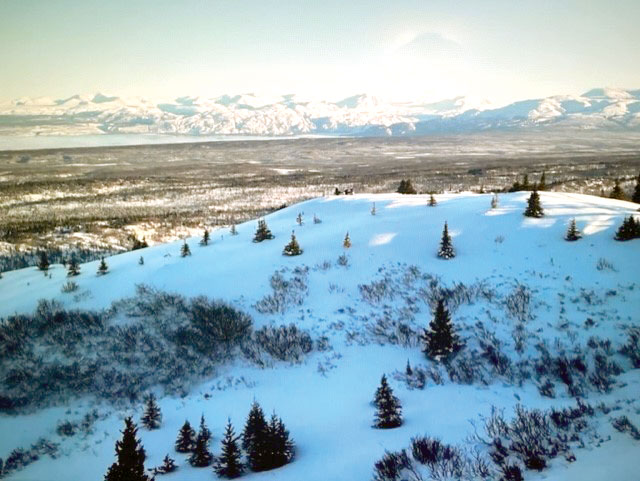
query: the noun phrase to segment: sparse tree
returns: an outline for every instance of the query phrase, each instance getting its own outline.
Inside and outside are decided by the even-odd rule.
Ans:
[[[297,215],[296,219],[296,223],[300,226],[304,225],[303,224],[303,216],[301,212]]]
[[[546,189],[546,173],[543,171],[539,182],[537,188],[537,190],[541,191],[545,191]]]
[[[347,232],[344,239],[343,243],[343,247],[345,248],[349,248],[352,246],[351,241],[349,235],[349,233]]]
[[[290,256],[295,256],[300,255],[304,252],[300,247],[295,236],[294,232],[292,232],[291,239],[289,243],[284,247],[283,251],[283,255]]]
[[[191,255],[191,252],[189,246],[186,241],[185,239],[181,248],[181,252],[180,250],[181,257],[186,257]]]
[[[336,196],[341,194],[340,190],[336,187],[334,191],[334,195],[336,195]]]
[[[233,223],[230,228],[230,234],[234,236],[238,234],[235,223]]]
[[[632,198],[632,202],[640,204],[640,173],[636,179],[636,184],[634,190],[634,192]]]
[[[448,260],[455,257],[455,251],[453,247],[451,238],[448,232],[448,225],[445,221],[440,246],[438,253],[438,257]]]
[[[145,473],[144,462],[146,458],[146,453],[140,442],[136,437],[137,429],[131,417],[125,418],[125,428],[122,432],[122,439],[116,442],[115,449],[117,458],[116,462],[112,464],[105,476],[105,481],[149,481],[149,477]]]
[[[626,196],[624,192],[621,187],[618,179],[616,179],[615,182],[614,186],[610,195],[610,199],[624,200]]]
[[[232,479],[241,476],[244,471],[244,467],[241,461],[241,452],[238,445],[238,438],[235,434],[230,419],[228,419],[224,437],[221,443],[222,444],[221,453],[214,465],[214,470],[218,476]]]
[[[539,194],[537,190],[533,190],[528,200],[528,205],[523,214],[528,217],[540,218],[544,216],[544,212],[540,202],[540,198]]]
[[[497,208],[499,204],[499,200],[498,195],[496,192],[492,197],[491,202],[491,209],[493,209]]]
[[[429,325],[429,329],[424,332],[423,337],[423,352],[430,358],[438,361],[449,356],[459,350],[461,346],[459,339],[454,330],[449,313],[443,300],[439,298],[434,315]]]
[[[581,234],[577,228],[575,219],[576,218],[572,219],[569,225],[565,238],[565,240],[570,241],[576,241],[580,239],[581,238]]]
[[[313,220],[314,224],[318,224],[322,223],[322,221],[319,217],[318,218],[314,212]]]
[[[68,263],[68,269],[67,276],[69,277],[76,276],[80,274],[80,267],[78,262],[74,254],[72,254],[70,259]]]
[[[258,222],[258,226],[256,232],[254,236],[253,242],[261,242],[265,240],[269,240],[274,238],[273,234],[272,234],[267,225],[265,220],[261,219]]]
[[[175,449],[177,452],[184,453],[192,452],[195,448],[195,444],[196,434],[194,430],[191,426],[187,419],[180,430],[178,437],[175,443]]]
[[[388,429],[401,426],[403,422],[401,405],[397,397],[394,396],[393,392],[386,379],[383,374],[380,385],[377,389],[375,394],[374,403],[377,409],[374,421],[374,427],[381,429]]]
[[[371,214],[371,215],[375,216],[377,212],[376,211],[375,201],[372,205],[371,212],[370,210]]]
[[[429,198],[428,205],[428,206],[433,207],[434,207],[437,205],[437,201],[434,195],[431,193]]]
[[[210,234],[208,230],[206,228],[203,233],[203,236],[200,242],[200,245],[205,246],[207,246],[209,242],[210,238]]]
[[[104,258],[105,257],[102,257],[97,271],[97,275],[102,276],[100,275],[104,275],[108,273],[108,266]]]
[[[150,393],[147,397],[145,403],[145,411],[141,419],[141,422],[147,429],[152,430],[157,429],[160,427],[162,420],[162,416],[160,408],[158,405],[154,394]]]
[[[39,260],[37,265],[38,269],[42,271],[46,274],[50,266],[50,265],[47,254],[45,250],[40,250],[38,253]]]

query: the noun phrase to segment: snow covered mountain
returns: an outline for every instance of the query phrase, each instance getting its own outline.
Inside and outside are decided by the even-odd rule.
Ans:
[[[123,398],[135,394],[135,382],[114,404],[101,397],[133,377],[159,376],[155,389],[163,416],[160,429],[138,431],[147,455],[146,468],[159,465],[167,452],[179,465],[178,471],[160,478],[200,481],[218,479],[210,468],[191,467],[186,455],[174,452],[174,440],[186,418],[195,426],[203,414],[213,435],[211,449],[217,456],[228,417],[240,432],[253,399],[283,419],[297,447],[294,461],[276,471],[244,474],[249,480],[344,481],[373,479],[373,465],[388,451],[411,450],[412,436],[435,436],[451,446],[457,458],[486,460],[488,473],[465,471],[463,478],[454,474],[438,479],[501,479],[501,471],[488,455],[492,448],[471,436],[475,433],[485,436],[482,418],[502,411],[510,424],[516,405],[543,410],[545,437],[534,435],[530,444],[558,442],[542,454],[546,467],[525,469],[514,441],[502,441],[510,462],[521,466],[526,481],[552,479],[569,481],[636,480],[638,442],[630,425],[640,426],[640,369],[640,346],[631,343],[639,328],[638,241],[617,242],[612,237],[625,216],[636,215],[637,204],[577,194],[540,192],[545,217],[537,219],[522,217],[529,193],[501,194],[496,208],[490,208],[490,194],[436,194],[437,206],[428,207],[429,196],[389,194],[336,196],[315,199],[271,213],[265,219],[275,238],[254,244],[255,221],[239,225],[234,236],[225,227],[213,230],[209,246],[198,246],[199,238],[188,238],[192,256],[180,257],[182,241],[108,257],[109,273],[97,276],[98,261],[81,265],[80,274],[70,279],[62,265],[51,266],[48,276],[33,268],[4,273],[0,281],[0,316],[25,335],[0,330],[0,410],[0,457],[12,465],[5,475],[9,481],[101,479],[112,462],[124,415],[139,422],[143,405]],[[313,339],[294,358],[277,349],[267,350],[256,335],[240,350],[228,353],[209,371],[210,356],[189,357],[190,376],[180,373],[180,357],[198,337],[181,338],[181,349],[172,344],[195,295],[218,299],[250,315],[254,330],[292,324]],[[446,296],[453,324],[465,346],[449,365],[431,361],[423,355],[420,335],[432,319],[433,300]],[[404,423],[396,429],[373,429],[373,395],[383,373],[401,403]],[[435,256],[446,220],[458,256],[448,261]],[[293,229],[304,253],[294,258],[281,255]],[[574,243],[563,240],[572,218],[584,237]],[[429,465],[413,463],[419,476],[405,479],[432,479]],[[283,336],[278,346],[291,349],[294,342]],[[12,398],[29,409],[11,411]],[[73,392],[89,383],[95,387],[81,395]],[[59,304],[37,304],[40,298],[55,299]],[[27,398],[17,396],[22,391],[39,394]],[[342,246],[347,230],[352,246]],[[71,279],[76,290],[64,288]]]
[[[320,135],[355,135],[378,136],[410,135],[500,129],[526,129],[552,127],[572,129],[640,129],[640,90],[592,89],[581,96],[555,96],[542,99],[525,100],[494,109],[488,102],[462,97],[431,103],[418,102],[390,103],[368,95],[356,95],[336,102],[303,100],[294,95],[265,97],[249,94],[208,98],[183,96],[162,103],[141,98],[123,98],[101,94],[73,96],[65,99],[23,98],[0,105],[0,135],[68,135],[118,133],[201,135],[242,135],[265,136]]]

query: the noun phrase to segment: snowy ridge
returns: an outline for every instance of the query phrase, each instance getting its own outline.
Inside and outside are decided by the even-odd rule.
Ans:
[[[253,94],[225,95],[215,98],[185,96],[165,101],[154,101],[142,98],[123,98],[98,93],[94,95],[75,95],[64,99],[36,98],[22,98],[0,105],[0,115],[3,119],[0,135],[67,135],[117,133],[200,135],[246,135],[269,136],[310,135],[357,135],[378,136],[411,135],[494,129],[523,129],[550,126],[586,129],[637,129],[640,125],[640,91],[605,88],[592,90],[580,96],[561,96],[519,101],[496,109],[484,100],[461,97],[428,103],[420,102],[391,103],[366,94],[356,95],[336,102],[303,100],[292,94],[272,97],[261,97]]]
[[[298,446],[294,462],[276,471],[244,475],[248,479],[308,480],[371,480],[373,465],[386,451],[407,448],[412,436],[428,434],[461,445],[473,430],[469,420],[489,415],[493,404],[509,414],[520,401],[529,408],[571,407],[576,403],[558,383],[556,398],[541,397],[533,379],[516,386],[494,376],[485,383],[467,384],[447,380],[440,386],[429,380],[425,389],[410,389],[402,377],[408,359],[412,366],[428,364],[418,344],[402,346],[376,334],[376,321],[402,319],[414,330],[427,327],[432,312],[422,293],[435,278],[444,286],[481,285],[493,290],[493,301],[481,297],[452,309],[452,319],[466,345],[462,353],[472,350],[478,321],[495,334],[513,360],[536,354],[535,343],[561,341],[572,348],[585,345],[590,337],[609,338],[615,348],[624,342],[628,326],[638,326],[640,241],[614,242],[613,234],[625,216],[636,214],[637,204],[577,194],[542,192],[543,219],[523,218],[528,192],[500,195],[498,208],[490,209],[491,194],[436,194],[437,206],[427,207],[429,196],[389,194],[336,196],[315,199],[271,213],[265,219],[276,239],[252,243],[256,222],[237,225],[237,237],[222,228],[212,231],[210,246],[198,246],[199,237],[186,239],[193,255],[180,258],[181,241],[106,258],[110,273],[97,277],[98,261],[81,265],[77,293],[65,294],[60,289],[68,279],[61,265],[52,266],[50,279],[34,268],[4,273],[0,281],[0,316],[33,311],[39,298],[55,298],[70,308],[108,308],[113,301],[135,295],[135,286],[141,283],[187,296],[203,295],[227,301],[250,314],[256,327],[294,323],[317,339],[325,335],[332,347],[327,351],[314,351],[298,364],[276,362],[266,369],[241,358],[221,367],[216,375],[191,388],[185,397],[158,395],[164,421],[160,430],[139,432],[148,456],[146,467],[159,465],[167,452],[176,460],[180,470],[161,479],[195,481],[217,479],[210,468],[192,468],[172,445],[185,418],[196,424],[203,413],[214,435],[212,449],[217,455],[227,416],[240,432],[253,398],[259,400],[267,414],[277,410]],[[11,480],[101,479],[114,458],[114,446],[127,413],[139,420],[142,407],[119,407],[80,398],[67,406],[43,409],[30,414],[0,416],[0,447],[0,457],[6,458],[12,448],[31,445],[40,435],[61,443],[61,454],[56,460],[46,457],[7,477]],[[577,460],[571,463],[559,456],[544,472],[525,471],[526,481],[547,479],[593,481],[604,479],[635,480],[638,442],[611,427],[610,418],[624,414],[638,426],[640,370],[630,368],[620,356],[624,369],[610,393],[588,391],[584,398],[594,405],[603,402],[618,410],[592,418],[600,440],[585,450],[573,445]],[[308,291],[301,303],[275,315],[258,311],[255,304],[270,292],[270,276],[279,269],[286,275],[308,266]],[[392,430],[371,429],[374,409],[369,403],[384,372],[403,407],[404,425]],[[526,348],[522,355],[514,352],[512,333],[517,321],[505,310],[502,300],[519,285],[527,286],[532,296],[530,317],[524,322]],[[55,435],[55,425],[61,419],[78,418],[95,406],[103,414],[90,435],[65,438]],[[448,262],[435,257],[444,221],[448,222],[457,256]],[[281,253],[293,230],[305,253],[289,258]],[[569,221],[575,218],[584,238],[574,243],[563,240]],[[387,286],[379,300],[363,294],[376,283]],[[348,231],[353,246],[345,250],[341,242]],[[342,253],[348,257],[347,268],[335,262]],[[612,269],[597,267],[603,257]],[[303,225],[296,224],[297,213],[303,213]],[[369,213],[375,201],[376,215]],[[314,214],[323,222],[313,223]]]

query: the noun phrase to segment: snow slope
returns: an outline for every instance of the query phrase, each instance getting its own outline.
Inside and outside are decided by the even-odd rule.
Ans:
[[[393,318],[404,312],[407,293],[418,293],[420,281],[406,280],[407,265],[441,278],[443,284],[485,282],[500,295],[507,295],[520,283],[531,288],[533,318],[525,323],[528,334],[538,340],[585,343],[590,335],[611,339],[615,346],[624,341],[624,326],[640,324],[639,241],[615,242],[612,235],[624,216],[635,212],[637,204],[576,194],[541,192],[545,218],[532,220],[522,216],[528,193],[501,194],[499,208],[489,209],[491,195],[439,194],[437,207],[427,207],[428,196],[404,196],[396,194],[337,196],[315,199],[275,212],[265,218],[276,239],[252,244],[255,221],[237,226],[239,236],[230,236],[227,229],[213,230],[211,246],[200,247],[197,238],[187,239],[193,256],[181,259],[179,242],[108,257],[109,275],[96,277],[97,262],[82,264],[77,296],[60,293],[67,273],[60,265],[53,266],[49,279],[33,268],[5,273],[0,281],[0,316],[33,311],[39,298],[55,298],[71,308],[107,308],[112,301],[134,295],[136,284],[142,283],[188,296],[203,295],[228,301],[251,314],[256,326],[294,323],[316,337],[328,336],[332,350],[312,353],[300,364],[276,363],[273,368],[260,368],[240,359],[222,367],[218,376],[194,387],[186,398],[160,397],[164,418],[162,430],[139,432],[148,455],[147,466],[155,466],[170,452],[181,468],[166,481],[215,479],[211,469],[191,468],[172,448],[177,432],[186,417],[195,425],[203,412],[214,435],[213,450],[216,454],[227,416],[240,431],[252,400],[258,399],[267,413],[275,410],[283,419],[297,444],[296,461],[274,472],[246,475],[246,479],[311,480],[370,480],[373,464],[385,451],[406,448],[412,435],[427,434],[441,437],[446,442],[463,443],[473,429],[468,421],[490,413],[491,405],[506,408],[507,414],[518,401],[529,407],[567,406],[575,403],[564,393],[553,399],[540,396],[533,382],[517,387],[497,379],[487,385],[429,384],[425,390],[410,390],[393,372],[402,372],[408,359],[413,366],[427,363],[419,348],[394,345],[372,335],[371,323],[391,310]],[[76,418],[94,406],[93,400],[80,399],[64,407],[54,407],[29,414],[0,417],[0,442],[0,457],[6,458],[11,448],[27,446],[41,436],[60,442],[63,455],[54,460],[46,458],[10,475],[11,480],[101,479],[113,459],[113,448],[126,413],[140,417],[140,408],[115,409],[105,404],[96,405],[105,416],[87,438],[58,439],[54,428],[60,418]],[[601,480],[605,465],[608,479],[637,480],[635,456],[640,442],[612,429],[607,416],[600,415],[595,422],[604,441],[601,446],[575,450],[578,461],[571,464],[558,458],[542,473],[526,472],[525,479]],[[298,266],[309,266],[308,295],[300,306],[293,306],[283,314],[261,314],[252,306],[269,292],[270,275],[284,267],[285,275]],[[460,306],[451,317],[471,347],[474,324],[481,319],[513,352],[511,333],[515,321],[497,307],[481,302]],[[403,405],[405,425],[392,431],[371,429],[374,410],[369,404],[383,372],[392,377],[390,383]],[[590,393],[589,402],[614,404],[638,426],[640,377],[638,369],[627,369],[611,394]],[[398,291],[378,303],[364,299],[358,286],[381,280]],[[452,234],[458,257],[447,262],[435,256],[445,219]],[[429,306],[419,298],[407,320],[413,327],[426,327],[431,317]],[[305,254],[290,258],[280,255],[293,229]],[[575,218],[585,237],[574,244],[562,239],[571,218]],[[615,270],[597,270],[598,259],[605,258]],[[347,252],[349,267],[337,266],[337,256]],[[349,250],[341,246],[347,230],[353,244]],[[294,219],[302,211],[306,223],[299,227]],[[587,328],[584,322],[589,316],[595,323]],[[311,220],[314,214],[323,221],[318,225]],[[369,214],[375,201],[376,216]],[[137,265],[142,254],[145,265]]]

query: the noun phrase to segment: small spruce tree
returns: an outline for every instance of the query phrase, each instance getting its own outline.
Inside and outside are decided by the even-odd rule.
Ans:
[[[246,453],[249,466],[253,471],[260,471],[265,464],[266,440],[266,434],[268,429],[268,425],[262,409],[255,400],[252,405],[246,421],[242,435],[242,446]]]
[[[540,198],[539,194],[537,190],[533,190],[529,198],[527,207],[524,212],[524,216],[530,217],[539,218],[544,216],[544,212],[540,202]]]
[[[230,228],[230,234],[234,236],[238,234],[235,223],[233,223]]]
[[[624,200],[625,196],[624,192],[621,187],[618,179],[616,179],[615,182],[614,186],[610,195],[610,199]]]
[[[383,375],[380,385],[375,394],[374,403],[377,409],[374,421],[374,427],[381,429],[388,429],[401,426],[403,422],[401,405],[397,397],[394,396],[391,388],[388,384],[385,376]]]
[[[175,460],[169,457],[168,453],[163,460],[163,464],[153,470],[153,474],[167,474],[176,471],[178,467],[175,463]]]
[[[138,263],[140,265],[144,265],[144,260],[143,256],[140,256]]]
[[[432,194],[431,193],[429,198],[428,205],[428,206],[433,207],[437,205],[437,201],[434,195]]]
[[[497,208],[499,204],[499,200],[498,195],[496,192],[492,197],[491,202],[491,209],[493,209]]]
[[[546,173],[543,171],[539,182],[537,188],[537,190],[541,191],[545,191],[546,189]]]
[[[267,225],[265,220],[261,219],[258,222],[258,226],[256,232],[254,236],[253,242],[261,242],[265,240],[269,240],[274,238],[273,234],[272,234]]]
[[[152,430],[157,429],[160,427],[162,420],[162,416],[161,411],[156,401],[155,395],[151,393],[146,397],[145,407],[145,411],[141,419],[141,422],[147,429]]]
[[[314,212],[313,220],[314,224],[318,224],[322,223],[322,221],[319,217],[318,218]]]
[[[451,238],[448,232],[448,225],[445,221],[440,246],[438,253],[438,257],[445,259],[451,259],[455,257],[455,251],[453,247]]]
[[[137,429],[131,417],[125,418],[125,427],[122,433],[122,439],[116,442],[115,448],[117,461],[111,465],[105,476],[105,481],[149,481],[149,477],[145,473],[144,462],[146,458],[146,453],[140,442],[136,437]]]
[[[410,364],[409,360],[407,360],[406,369],[405,368],[405,373],[407,376],[411,376],[413,375],[413,371]]]
[[[177,452],[184,453],[192,452],[195,448],[195,442],[196,434],[194,430],[191,426],[188,420],[186,420],[179,432],[178,438],[176,440],[175,445],[175,449]]]
[[[294,446],[293,442],[290,438],[289,433],[281,419],[273,413],[267,429],[267,440],[266,444],[268,447],[266,469],[276,469],[290,462],[294,456]]]
[[[351,241],[349,235],[349,233],[347,232],[344,239],[343,243],[343,247],[345,248],[349,248],[352,246]]]
[[[371,215],[375,216],[377,212],[376,211],[375,201],[372,205],[371,212],[370,210]]]
[[[296,223],[300,226],[304,225],[303,224],[303,218],[302,213],[298,213],[297,217],[296,218]]]
[[[40,250],[38,254],[38,258],[39,258],[37,266],[39,270],[40,270],[46,273],[49,269],[50,265],[47,254],[45,250]]]
[[[108,273],[108,266],[104,258],[105,257],[102,257],[97,271],[97,275],[102,276],[100,275],[104,275]]]
[[[640,173],[636,179],[636,183],[632,197],[632,202],[640,204]]]
[[[206,228],[203,233],[203,236],[200,242],[200,245],[205,246],[207,246],[209,242],[210,238],[210,234],[208,230]]]
[[[211,465],[213,460],[213,456],[209,450],[209,445],[211,438],[211,433],[207,427],[204,420],[204,416],[201,417],[200,429],[198,433],[193,451],[189,459],[190,464],[195,467],[206,467]]]
[[[461,346],[458,336],[454,331],[449,312],[446,308],[443,300],[439,298],[433,318],[429,325],[429,329],[424,332],[423,338],[423,352],[430,358],[438,361],[456,352]]]
[[[570,241],[576,241],[580,239],[581,238],[581,234],[577,228],[575,219],[576,218],[572,219],[569,225],[565,238],[565,240]]]
[[[290,256],[294,256],[301,255],[303,252],[298,243],[294,233],[292,231],[291,239],[289,243],[284,247],[283,251],[283,255]]]
[[[183,257],[190,256],[191,254],[191,252],[189,246],[185,240],[181,248],[180,254],[182,258]]]
[[[230,419],[228,419],[224,437],[221,442],[221,454],[217,459],[214,465],[214,470],[218,476],[232,479],[241,476],[244,471],[244,467],[241,461],[241,452],[238,443],[238,438],[235,434]]]
[[[80,274],[80,267],[78,262],[74,254],[73,253],[68,263],[68,269],[67,276],[69,277],[76,276]]]

